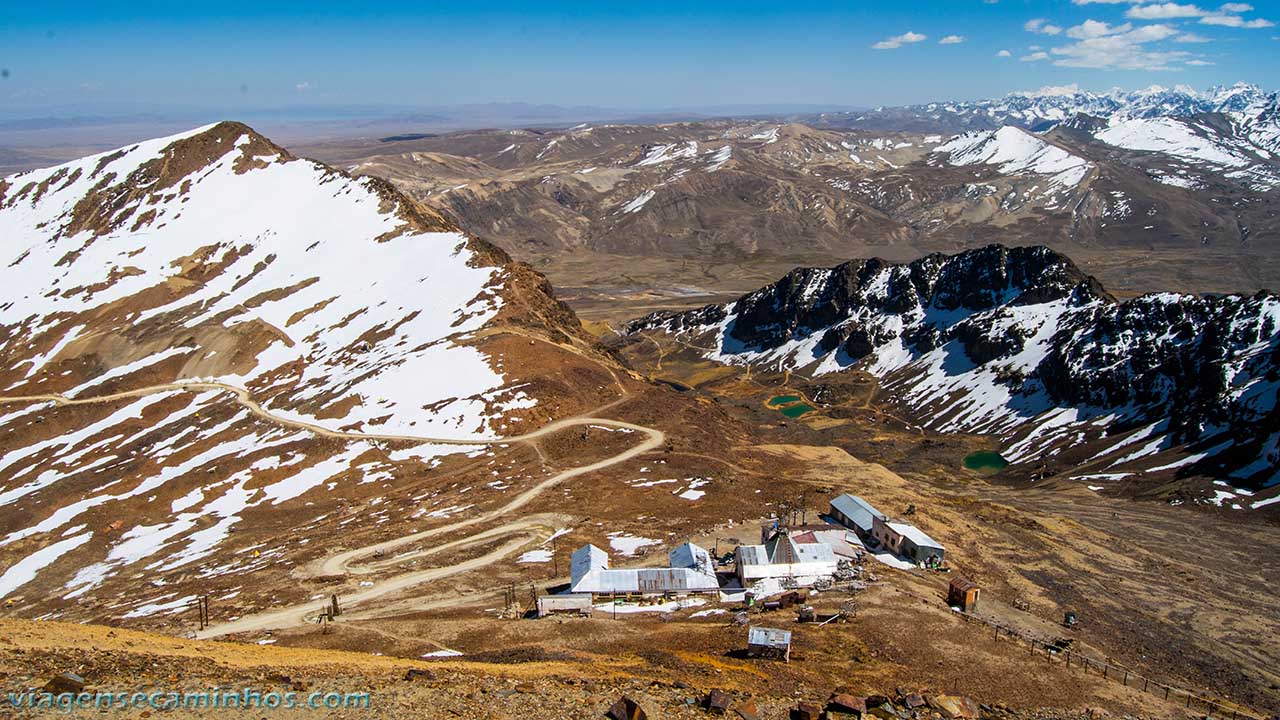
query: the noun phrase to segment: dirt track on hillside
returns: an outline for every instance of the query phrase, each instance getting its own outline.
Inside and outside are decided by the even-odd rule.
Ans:
[[[630,430],[645,435],[644,441],[613,456],[585,465],[561,471],[523,492],[499,508],[461,521],[343,552],[320,561],[302,572],[306,577],[361,573],[362,559],[429,538],[443,535],[497,519],[519,510],[548,490],[566,480],[625,462],[662,446],[666,441],[665,433],[659,430],[618,420],[586,416],[564,418],[522,435],[494,439],[488,438],[465,439],[336,431],[314,424],[273,414],[252,398],[247,390],[223,383],[201,381],[185,383],[168,383],[91,398],[72,398],[59,394],[19,396],[0,396],[0,402],[52,402],[58,405],[75,405],[110,402],[162,392],[222,390],[233,393],[241,405],[257,416],[273,423],[304,430],[334,439],[399,441],[464,445],[532,442],[570,427],[592,425]],[[536,519],[526,518],[470,535],[435,548],[430,552],[516,535],[521,536],[483,555],[446,566],[408,572],[390,577],[367,589],[344,595],[344,606],[355,607],[422,583],[474,570],[507,557],[535,540],[548,538],[555,529],[539,525]],[[201,632],[197,637],[210,638],[241,632],[296,626],[308,622],[308,614],[318,610],[314,601],[263,612],[211,627]],[[620,401],[595,409],[604,411]]]

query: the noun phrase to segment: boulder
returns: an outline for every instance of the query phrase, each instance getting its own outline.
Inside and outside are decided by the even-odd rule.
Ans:
[[[733,707],[733,710],[741,720],[760,720],[760,713],[758,708],[753,700],[749,699]]]
[[[790,720],[825,720],[825,713],[820,705],[813,703],[807,703],[803,702],[790,712]]]
[[[628,697],[624,696],[615,703],[606,713],[606,717],[612,720],[647,720],[647,715],[643,709],[633,700]]]
[[[874,695],[866,698],[865,703],[865,713],[881,720],[899,720],[901,716],[891,699],[882,695]]]
[[[85,680],[80,676],[74,673],[68,672],[64,672],[51,678],[46,684],[43,689],[44,692],[57,695],[66,694],[78,694],[82,692],[86,684]]]
[[[865,711],[865,699],[860,697],[848,694],[836,693],[829,700],[827,709],[829,713],[837,713],[843,715],[861,716]]]
[[[706,710],[714,714],[723,715],[727,713],[732,703],[731,699],[725,692],[713,688],[707,696],[703,704]]]
[[[949,720],[976,720],[980,715],[978,706],[971,698],[949,695],[939,695],[931,699],[931,706]]]
[[[892,703],[867,708],[866,714],[874,718],[878,718],[881,720],[900,720],[903,716]]]

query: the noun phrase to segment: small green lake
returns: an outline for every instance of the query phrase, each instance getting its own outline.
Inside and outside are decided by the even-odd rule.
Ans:
[[[799,402],[804,399],[798,395],[780,395],[770,398],[767,402],[768,406],[776,408],[785,405]]]
[[[794,419],[814,410],[815,408],[802,402],[797,402],[780,408],[780,411],[785,417]]]
[[[963,460],[962,465],[967,469],[983,472],[993,472],[1001,470],[1006,467],[1009,463],[1000,453],[993,451],[979,451],[966,456]]]

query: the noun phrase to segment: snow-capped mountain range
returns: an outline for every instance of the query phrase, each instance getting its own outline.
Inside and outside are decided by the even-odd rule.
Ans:
[[[1074,86],[1045,88],[1035,91],[1015,92],[1000,98],[969,101],[938,102],[898,107],[883,107],[861,113],[828,113],[818,117],[830,122],[843,122],[851,126],[870,126],[878,120],[913,115],[921,119],[967,123],[978,129],[992,129],[1003,124],[1042,130],[1083,115],[1110,120],[1149,119],[1166,117],[1185,118],[1212,113],[1223,113],[1241,121],[1258,120],[1273,127],[1280,94],[1244,82],[1201,91],[1182,85],[1171,88],[1156,86],[1134,91],[1114,90],[1104,93],[1084,91]]]
[[[1190,189],[1205,184],[1194,176],[1195,167],[1216,172],[1251,189],[1264,192],[1280,185],[1280,94],[1243,83],[1201,92],[1185,86],[1170,88],[1155,86],[1143,90],[1094,93],[1069,87],[1011,94],[999,99],[959,102],[932,103],[896,108],[881,108],[862,114],[825,114],[818,121],[833,126],[858,128],[909,127],[921,130],[968,130],[970,137],[985,138],[987,133],[1013,128],[1041,134],[1060,127],[1113,147],[1149,153],[1157,153],[1188,166],[1156,177]]]
[[[1266,503],[1253,495],[1280,484],[1280,298],[1274,295],[1203,297],[1163,292],[1120,303],[1067,258],[1044,247],[1010,248],[992,246],[951,256],[932,255],[905,265],[874,259],[852,261],[836,267],[797,269],[775,283],[728,303],[686,312],[651,315],[630,325],[631,333],[659,331],[687,337],[690,345],[714,348],[704,356],[717,361],[820,376],[853,368],[869,371],[926,426],[937,431],[983,433],[1001,437],[1007,459],[1019,464],[1064,459],[1074,476],[1093,483],[1158,473],[1200,474],[1234,486],[1214,499],[1242,509]]]

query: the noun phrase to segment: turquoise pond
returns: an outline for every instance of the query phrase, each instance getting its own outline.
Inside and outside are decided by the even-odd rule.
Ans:
[[[998,471],[1006,467],[1010,463],[1000,453],[993,451],[981,451],[970,454],[963,459],[963,467],[973,470],[980,471]]]
[[[781,408],[780,411],[783,415],[789,418],[797,418],[805,414],[814,410],[816,408],[804,403],[794,403]]]

